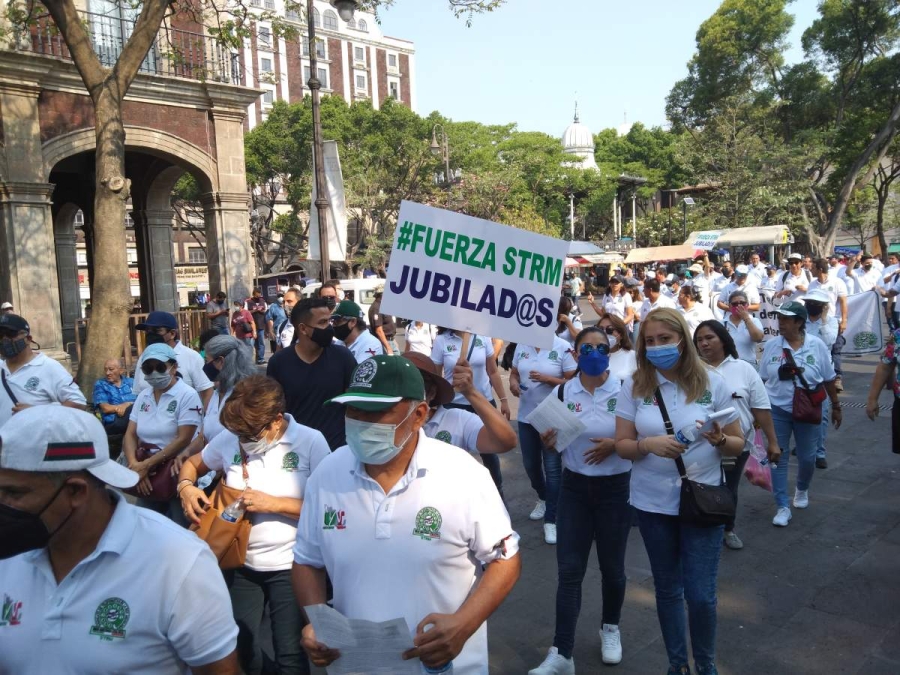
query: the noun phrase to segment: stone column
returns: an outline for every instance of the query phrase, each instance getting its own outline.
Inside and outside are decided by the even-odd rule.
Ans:
[[[78,282],[78,269],[77,264],[76,241],[73,224],[69,222],[67,227],[61,228],[57,226],[55,236],[55,249],[58,279],[62,282],[59,286],[60,298],[60,308],[63,344],[67,345],[75,341],[75,325],[80,317],[80,286]]]
[[[141,271],[146,270],[146,285],[142,284],[147,290],[150,311],[157,310],[169,312],[176,312],[180,306],[175,276],[172,229],[173,214],[172,210],[144,210],[132,212],[134,222],[142,224],[143,250],[144,264]]]
[[[236,299],[242,300],[250,296],[255,274],[254,260],[251,255],[250,236],[250,228],[247,193],[225,193],[217,192],[202,194],[201,199],[204,208],[206,231],[207,260],[210,286],[210,294],[214,296],[219,290],[224,290],[230,302]]]

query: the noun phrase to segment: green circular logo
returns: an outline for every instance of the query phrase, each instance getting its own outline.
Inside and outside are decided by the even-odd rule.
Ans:
[[[295,452],[292,451],[285,454],[283,458],[282,469],[290,471],[297,471],[299,464],[299,455]]]
[[[95,611],[94,624],[89,632],[102,637],[114,637],[123,638],[125,634],[125,628],[130,618],[130,610],[128,604],[122,598],[115,597],[104,600]]]
[[[445,430],[441,430],[435,435],[435,439],[447,443],[451,443],[452,438],[450,432]]]
[[[878,343],[878,339],[875,333],[866,331],[857,334],[853,339],[854,346],[858,349],[870,349],[876,347]]]
[[[440,512],[436,509],[432,507],[425,507],[420,510],[416,516],[414,534],[424,539],[440,539],[440,529],[442,522],[442,518]]]

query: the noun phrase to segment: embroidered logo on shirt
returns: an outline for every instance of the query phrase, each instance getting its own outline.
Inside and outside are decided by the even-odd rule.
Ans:
[[[37,390],[39,386],[40,382],[39,377],[30,377],[24,386],[24,389],[29,392],[33,392]]]
[[[371,387],[371,382],[377,372],[378,366],[376,361],[372,360],[366,360],[359,365],[354,372],[353,379],[350,386]]]
[[[815,358],[811,355],[807,355],[806,360],[807,364],[812,365],[816,364],[815,363]]]
[[[582,412],[582,407],[580,403],[573,403],[571,402],[567,404],[567,407],[570,411],[578,413]]]
[[[441,539],[440,530],[442,519],[440,512],[436,509],[432,507],[424,507],[417,513],[413,535],[427,541]]]
[[[10,596],[4,594],[4,600],[0,614],[0,627],[18,625],[21,623],[21,614],[22,602],[13,600]]]
[[[654,396],[648,396],[643,399],[642,403],[644,406],[657,405],[657,403]]]
[[[700,405],[710,405],[712,402],[712,395],[710,391],[706,390],[700,398],[698,399],[697,403]]]
[[[166,409],[167,413],[174,413],[176,410],[177,406],[177,402],[175,401],[171,401],[168,405]]]
[[[559,355],[557,351],[553,350],[548,355],[548,360],[553,361],[558,361],[559,359]]]
[[[346,528],[345,517],[345,512],[326,505],[324,515],[324,519],[323,530],[329,530],[336,529],[341,530]]]
[[[474,344],[474,348],[479,348],[484,346],[483,342],[480,338],[476,338]]]
[[[144,403],[143,403],[139,410],[142,412],[149,412],[151,407],[149,401],[148,401]]]
[[[617,399],[615,398],[611,398],[607,403],[607,411],[611,413],[615,413],[617,403]]]
[[[120,598],[115,597],[104,600],[95,611],[94,621],[89,634],[99,636],[102,640],[111,641],[115,638],[126,638],[125,628],[130,618],[130,609],[126,601]]]
[[[435,435],[435,439],[447,443],[451,443],[452,438],[450,432],[445,430],[441,430]]]
[[[854,346],[858,349],[870,349],[878,346],[878,339],[875,333],[869,332],[860,332],[853,338]]]
[[[293,472],[298,470],[299,462],[299,457],[296,452],[291,451],[285,454],[283,458],[282,465],[282,469],[284,470]]]
[[[530,358],[530,353],[526,351],[524,351],[519,353],[519,358],[520,360],[524,360]]]
[[[449,344],[447,345],[446,346],[446,350],[449,354],[450,353],[456,352],[458,348],[455,344]]]
[[[239,452],[235,454],[233,458],[233,464],[241,464],[242,462],[241,454]]]

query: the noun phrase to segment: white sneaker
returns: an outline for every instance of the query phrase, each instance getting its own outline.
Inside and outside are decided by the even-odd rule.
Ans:
[[[557,542],[557,535],[556,524],[546,523],[544,526],[544,537],[547,544],[555,545]]]
[[[533,510],[529,515],[529,519],[533,521],[541,520],[544,518],[546,511],[546,502],[543,500],[538,500]]]
[[[554,646],[549,649],[547,656],[540,666],[528,671],[528,675],[575,675],[574,658],[567,659],[558,653],[558,649]]]
[[[600,636],[602,643],[602,662],[605,664],[617,664],[621,662],[622,658],[622,650],[620,633],[617,625],[603,624],[600,632]]]
[[[792,517],[791,510],[787,507],[780,507],[777,511],[776,515],[773,519],[773,525],[780,527],[786,527],[790,521]]]
[[[806,509],[809,505],[809,501],[808,490],[802,491],[804,490],[795,489],[795,494],[793,500],[793,506],[799,509]]]

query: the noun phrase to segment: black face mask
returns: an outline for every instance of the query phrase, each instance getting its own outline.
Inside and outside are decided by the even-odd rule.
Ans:
[[[822,315],[825,306],[820,305],[816,305],[811,303],[806,303],[807,311],[810,318],[816,318]]]
[[[313,328],[310,336],[308,337],[316,344],[323,349],[332,344],[336,332],[332,326],[328,326],[326,329],[317,328]]]
[[[66,523],[74,512],[70,512],[60,525],[51,533],[39,516],[50,506],[66,485],[64,482],[56,491],[44,507],[36,514],[24,511],[0,504],[0,560],[4,560],[26,552],[46,547],[50,540]]]
[[[324,299],[326,299],[327,307],[331,310],[335,309],[336,303],[336,298],[332,296],[329,296]]]
[[[221,371],[218,367],[216,367],[214,362],[206,362],[203,367],[203,371],[207,378],[212,382],[216,381]]]
[[[23,352],[27,347],[27,340],[24,338],[19,338],[17,339],[5,337],[0,340],[0,354],[5,358],[12,358]]]
[[[159,334],[155,332],[148,332],[146,338],[146,345],[157,344],[162,344],[166,342],[164,336]]]
[[[334,336],[338,339],[342,341],[346,340],[349,336],[352,330],[348,322],[340,325],[333,326],[333,330]]]

